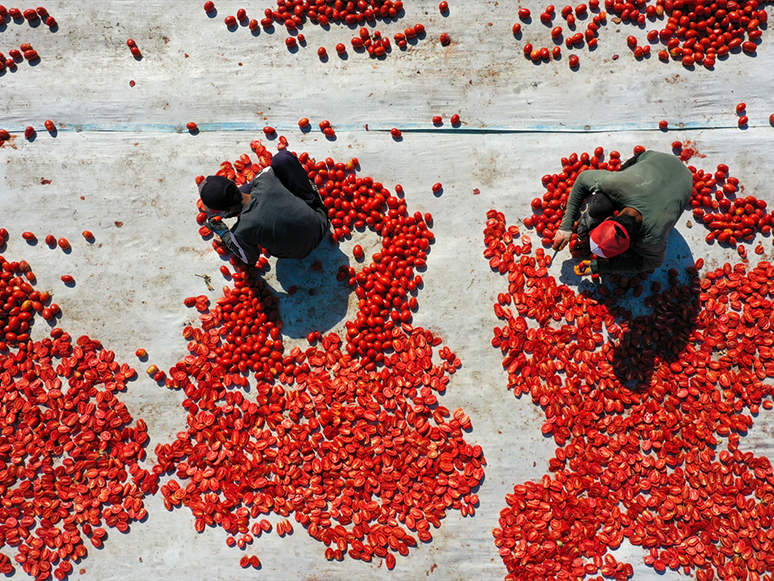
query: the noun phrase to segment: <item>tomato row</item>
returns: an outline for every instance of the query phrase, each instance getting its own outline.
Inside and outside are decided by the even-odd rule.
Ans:
[[[0,26],[5,22],[17,21],[22,22],[25,20],[31,23],[35,23],[41,20],[48,26],[52,27],[56,26],[56,22],[54,18],[50,16],[46,8],[41,6],[34,9],[30,8],[23,11],[18,8],[11,8],[9,9],[0,4]]]
[[[622,20],[641,27],[647,19],[666,17],[667,21],[663,29],[650,31],[646,37],[652,43],[660,41],[667,44],[667,49],[659,52],[659,59],[666,61],[671,57],[689,67],[696,63],[712,69],[717,58],[725,56],[730,52],[741,47],[745,53],[754,53],[756,49],[755,41],[761,37],[761,26],[767,22],[767,13],[756,0],[745,0],[740,3],[725,0],[707,5],[696,6],[681,0],[657,0],[655,5],[646,5],[645,1],[625,2],[618,0],[605,0],[605,9],[614,13]],[[634,41],[635,48],[638,41],[634,36]]]
[[[295,0],[279,0],[276,9],[268,8],[264,10],[264,17],[260,19],[249,19],[246,10],[240,8],[235,15],[225,16],[224,23],[231,29],[236,28],[238,23],[252,31],[258,30],[259,25],[265,29],[272,29],[275,23],[285,26],[288,32],[294,32],[308,20],[314,24],[326,26],[331,22],[343,22],[350,26],[374,23],[378,19],[395,19],[403,15],[403,2],[399,0],[360,0],[356,2],[336,2],[318,3]],[[352,37],[351,43],[354,50],[365,50],[373,57],[383,57],[390,49],[390,41],[377,30],[372,33],[367,28],[361,27],[359,36]],[[425,35],[425,27],[421,24],[416,24],[394,35],[394,39],[399,48],[405,49],[409,40]],[[299,44],[305,45],[304,34],[297,34],[284,39],[288,49],[293,49]],[[207,1],[204,5],[204,12],[211,13],[216,9],[213,1]],[[318,56],[323,59],[327,58],[327,50],[321,46],[318,50]],[[335,47],[338,54],[346,53],[346,46],[340,43]],[[442,46],[449,44],[448,34],[443,33],[440,38]]]
[[[680,62],[687,67],[702,65],[709,69],[713,68],[717,59],[740,49],[747,54],[754,55],[763,30],[766,26],[768,15],[758,0],[744,0],[740,2],[729,0],[699,5],[681,0],[657,0],[655,4],[648,4],[647,0],[605,0],[604,9],[614,14],[617,22],[625,22],[641,28],[648,22],[667,17],[663,28],[650,30],[646,36],[649,43],[663,42],[667,47],[658,53],[659,59],[668,62],[671,58]],[[566,6],[560,10],[571,32],[575,29],[576,17],[585,19],[588,7],[597,12],[588,23],[585,31],[568,34],[565,40],[568,49],[583,46],[584,42],[591,51],[596,47],[598,29],[606,23],[606,12],[599,12],[599,0],[592,0],[587,7],[584,3],[576,7]],[[636,58],[640,59],[650,54],[651,44],[641,44],[636,36],[628,35],[627,43]],[[529,44],[524,47],[525,55],[535,61],[546,60],[550,57],[549,48],[535,49]],[[556,17],[554,5],[549,5],[540,15],[541,24],[550,27]],[[522,8],[518,12],[519,18],[527,24],[531,21],[530,9]],[[554,41],[561,40],[563,33],[562,26],[554,26],[550,33]],[[519,39],[522,29],[522,23],[516,23],[513,27],[513,34]]]

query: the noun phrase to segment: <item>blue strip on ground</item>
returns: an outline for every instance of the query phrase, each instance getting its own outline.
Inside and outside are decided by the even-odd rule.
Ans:
[[[410,124],[398,124],[391,126],[380,124],[370,124],[367,131],[364,124],[348,124],[332,124],[336,132],[389,132],[394,126],[406,133],[461,134],[518,134],[541,133],[605,133],[628,132],[664,132],[654,125],[624,124],[591,126],[567,125],[527,125],[519,127],[492,126],[478,127],[463,126],[453,127],[449,125],[437,126],[416,123]],[[91,124],[73,125],[63,124],[57,127],[57,132],[154,133],[189,133],[184,125],[128,123],[114,124]],[[263,133],[264,124],[252,122],[229,122],[225,123],[203,123],[198,125],[198,132],[244,132]],[[738,129],[737,124],[717,125],[701,122],[690,122],[670,127],[667,132],[725,129]],[[278,133],[294,131],[299,131],[297,124],[276,124],[272,125]],[[10,133],[23,133],[24,127],[6,127]],[[303,131],[304,134],[323,134],[314,124],[311,130]],[[749,129],[765,125],[748,125]]]

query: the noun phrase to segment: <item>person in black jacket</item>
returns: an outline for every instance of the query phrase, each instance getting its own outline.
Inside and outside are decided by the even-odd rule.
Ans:
[[[238,219],[230,231],[222,221],[210,220],[206,223],[221,239],[226,246],[247,264],[254,264],[260,257],[261,247],[277,257],[299,259],[306,257],[320,244],[329,228],[328,214],[320,195],[309,179],[305,170],[294,154],[283,148],[273,157],[271,166],[266,168],[249,183],[238,188],[234,182],[222,176],[209,176],[198,186],[201,199],[210,210],[228,211],[228,217],[238,215]]]

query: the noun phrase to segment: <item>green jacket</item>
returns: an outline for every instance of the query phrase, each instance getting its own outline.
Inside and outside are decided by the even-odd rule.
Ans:
[[[583,201],[589,196],[597,192],[602,192],[609,198],[617,211],[629,206],[639,211],[642,216],[641,230],[626,252],[607,260],[591,260],[591,272],[607,273],[618,272],[639,272],[656,269],[664,262],[668,236],[688,203],[692,192],[693,182],[690,170],[675,156],[648,150],[641,154],[633,165],[620,172],[611,172],[604,170],[587,170],[578,175],[569,197],[564,217],[559,229],[566,231],[572,231]]]

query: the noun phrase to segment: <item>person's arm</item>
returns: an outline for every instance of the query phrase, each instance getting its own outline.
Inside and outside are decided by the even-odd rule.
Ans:
[[[233,232],[226,227],[225,223],[220,220],[208,220],[206,224],[221,240],[223,244],[245,263],[251,265],[255,264],[260,257],[261,249],[244,241],[239,239]],[[236,224],[232,229],[236,229]]]
[[[568,199],[563,219],[560,225],[559,229],[566,232],[572,232],[574,224],[578,217],[580,208],[585,199],[591,194],[593,182],[593,170],[587,170],[578,175]]]
[[[254,265],[259,259],[261,255],[261,249],[249,244],[245,241],[241,240],[234,234],[230,230],[222,233],[218,233],[224,245],[228,248],[245,263],[249,265]]]

